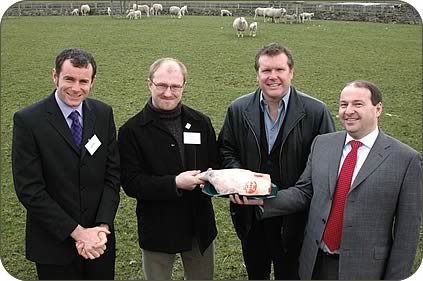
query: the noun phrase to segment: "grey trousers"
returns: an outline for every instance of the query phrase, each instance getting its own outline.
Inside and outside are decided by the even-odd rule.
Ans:
[[[179,253],[183,264],[185,280],[213,280],[214,266],[214,242],[207,248],[203,255],[201,255],[198,245],[195,239],[193,241],[192,250]],[[170,254],[159,252],[155,252],[142,249],[142,257],[144,277],[147,280],[171,280],[172,272],[176,256],[176,254]]]

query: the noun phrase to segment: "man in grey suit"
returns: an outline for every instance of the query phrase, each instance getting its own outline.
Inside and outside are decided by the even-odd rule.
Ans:
[[[382,111],[382,98],[379,89],[369,81],[357,80],[347,84],[340,94],[339,117],[346,131],[317,136],[312,145],[306,168],[294,187],[280,191],[275,199],[257,200],[250,200],[236,196],[230,197],[233,203],[263,205],[263,218],[292,213],[310,207],[303,245],[301,253],[299,274],[302,279],[404,279],[410,276],[418,242],[421,219],[421,155],[413,149],[388,135],[378,128],[378,120]],[[356,159],[351,170],[352,176],[341,208],[335,207],[340,200],[340,179],[351,148],[359,140]],[[340,227],[334,234],[339,237],[338,243],[333,244],[329,234],[333,226],[333,217],[341,213]]]

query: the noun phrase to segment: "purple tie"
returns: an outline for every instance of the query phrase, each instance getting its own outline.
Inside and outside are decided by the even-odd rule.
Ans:
[[[74,110],[68,117],[72,120],[71,128],[71,132],[75,142],[78,148],[82,147],[81,146],[82,140],[82,128],[81,124],[79,120],[79,115],[78,111]]]

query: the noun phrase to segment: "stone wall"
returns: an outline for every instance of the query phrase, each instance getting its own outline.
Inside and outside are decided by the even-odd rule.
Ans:
[[[82,2],[76,1],[24,1],[13,4],[5,13],[5,16],[64,16],[69,15],[74,8],[78,8],[83,4],[89,3],[91,10],[90,15],[105,15],[108,7],[112,7],[115,16],[122,16],[134,3],[151,5],[157,2],[161,3],[164,9],[163,14],[166,15],[169,7],[174,5],[179,6],[187,5],[188,9],[189,15],[199,15],[220,16],[220,9],[227,9],[231,11],[234,16],[254,16],[255,7],[266,7],[285,8],[289,14],[305,12],[314,12],[313,19],[330,20],[364,21],[390,23],[421,24],[422,20],[415,8],[404,2],[387,2],[370,5],[363,2],[340,2],[328,1],[324,2],[312,1],[270,1],[153,1],[86,1]]]

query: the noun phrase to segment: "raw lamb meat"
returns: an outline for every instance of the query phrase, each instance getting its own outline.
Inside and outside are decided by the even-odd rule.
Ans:
[[[202,180],[207,181],[211,183],[219,194],[231,194],[236,193],[242,195],[267,195],[271,193],[271,180],[269,174],[258,173],[243,169],[224,169],[216,170],[209,169],[209,170],[201,173],[196,176]]]

